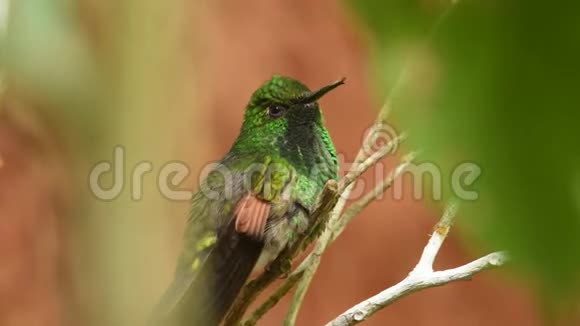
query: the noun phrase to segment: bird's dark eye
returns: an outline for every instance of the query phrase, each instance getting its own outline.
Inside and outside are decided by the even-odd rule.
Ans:
[[[267,113],[270,118],[278,118],[282,116],[283,116],[286,111],[286,108],[283,106],[275,104],[271,105],[267,108]]]

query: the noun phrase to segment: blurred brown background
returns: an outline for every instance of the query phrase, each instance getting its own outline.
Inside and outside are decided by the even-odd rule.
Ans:
[[[198,172],[204,162],[217,159],[226,152],[236,136],[242,119],[244,105],[254,89],[274,73],[289,75],[315,87],[344,76],[348,84],[321,101],[328,127],[339,152],[344,154],[347,161],[354,158],[366,129],[373,122],[382,99],[373,96],[369,81],[368,52],[369,43],[351,15],[336,1],[260,1],[251,2],[215,1],[204,3],[201,12],[182,12],[184,24],[171,27],[191,29],[176,37],[178,65],[168,76],[180,75],[182,88],[171,91],[182,95],[156,107],[166,115],[163,121],[147,120],[142,124],[149,132],[148,137],[163,136],[154,146],[167,147],[168,157],[189,162]],[[0,326],[77,324],[82,318],[68,311],[86,298],[72,282],[76,258],[70,258],[71,228],[66,225],[76,208],[70,193],[74,190],[69,144],[55,128],[52,121],[36,115],[37,100],[19,92],[7,92],[0,109],[0,263]],[[394,201],[388,192],[387,197],[372,205],[351,224],[340,240],[329,249],[313,282],[298,320],[298,325],[321,325],[359,301],[401,280],[415,264],[439,213],[436,206],[428,206],[407,196],[401,201]],[[453,284],[413,294],[377,314],[365,325],[536,325],[540,323],[533,300],[526,291],[500,272],[494,271],[477,276],[473,281]],[[151,280],[147,303],[140,313],[145,314],[169,282],[179,247],[188,204],[164,201],[155,220],[164,225],[162,239],[164,246],[158,249],[165,258],[162,262],[149,261],[142,264],[159,270],[161,276]],[[438,268],[454,267],[476,257],[462,241],[459,230],[454,230],[436,262]],[[83,22],[95,36],[107,35],[106,20],[91,11],[101,8],[96,1],[85,1]],[[288,302],[284,301],[262,320],[262,325],[279,325],[284,316]],[[193,172],[186,187],[193,188],[197,178]],[[146,190],[145,200],[160,194]],[[387,168],[392,167],[397,158],[389,158]]]

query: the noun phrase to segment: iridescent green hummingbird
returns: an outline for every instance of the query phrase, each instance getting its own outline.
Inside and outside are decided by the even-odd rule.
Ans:
[[[344,83],[344,79],[323,87],[316,91],[311,91],[302,83],[294,79],[282,76],[275,76],[254,92],[245,110],[244,120],[240,133],[229,152],[201,183],[199,191],[194,195],[191,213],[184,236],[184,247],[177,266],[174,280],[156,308],[151,325],[219,325],[253,270],[271,262],[297,235],[306,230],[318,196],[329,179],[337,179],[338,165],[336,152],[328,132],[323,123],[323,118],[317,101],[328,92]]]

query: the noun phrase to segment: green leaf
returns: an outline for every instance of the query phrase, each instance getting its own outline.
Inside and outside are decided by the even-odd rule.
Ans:
[[[546,298],[568,299],[578,293],[580,282],[580,131],[578,127],[580,104],[580,28],[576,20],[580,4],[537,3],[526,1],[474,1],[460,2],[449,12],[451,2],[391,1],[370,0],[351,2],[365,24],[375,36],[374,71],[381,90],[392,88],[401,69],[406,66],[407,73],[400,90],[392,94],[395,119],[399,129],[410,129],[412,146],[424,149],[426,157],[441,168],[445,184],[459,162],[474,161],[483,173],[473,188],[478,190],[479,198],[464,205],[463,224],[472,236],[488,245],[486,249],[507,249],[514,258],[514,264]],[[452,187],[447,186],[446,197],[454,194]]]

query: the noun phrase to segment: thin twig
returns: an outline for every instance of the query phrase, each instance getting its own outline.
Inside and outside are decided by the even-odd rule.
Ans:
[[[262,318],[264,314],[268,312],[272,308],[290,291],[302,276],[302,273],[292,273],[278,289],[261,305],[255,310],[252,314],[243,324],[245,326],[252,326],[256,324],[258,320]]]
[[[390,188],[399,177],[403,174],[416,158],[418,152],[411,152],[403,157],[400,163],[389,173],[387,177],[372,190],[366,194],[361,198],[349,206],[349,207],[342,215],[338,222],[333,225],[333,233],[331,241],[332,242],[342,233],[350,221],[359,214],[372,202]]]
[[[459,204],[454,198],[448,206],[439,222],[435,226],[432,234],[424,250],[418,263],[411,273],[411,275],[418,274],[433,272],[433,264],[443,243],[444,242],[456,216]]]
[[[334,237],[334,226],[338,223],[347,200],[354,186],[352,181],[356,180],[371,166],[375,164],[381,159],[389,153],[402,141],[406,139],[406,135],[402,134],[389,142],[355,167],[339,184],[339,190],[344,189],[328,221],[328,226],[319,238],[313,251],[300,266],[304,269],[296,271],[304,273],[299,281],[284,322],[286,326],[294,325],[300,308],[314,275],[318,268],[322,255],[329,245]],[[365,154],[362,148],[357,157],[359,161]],[[367,137],[366,142],[372,139],[372,130]],[[376,130],[380,130],[381,124],[375,125]]]
[[[408,137],[407,133],[402,133],[395,137],[384,146],[381,147],[362,162],[356,165],[355,169],[351,170],[345,176],[339,183],[339,192],[343,192],[346,188],[356,180],[365,172],[383,158],[389,154],[401,144]]]
[[[305,269],[301,278],[298,283],[296,291],[292,299],[288,312],[284,321],[284,326],[291,326],[295,325],[296,319],[307,291],[309,287],[314,275],[317,270],[321,260],[321,256],[315,253],[312,257],[309,265]]]

